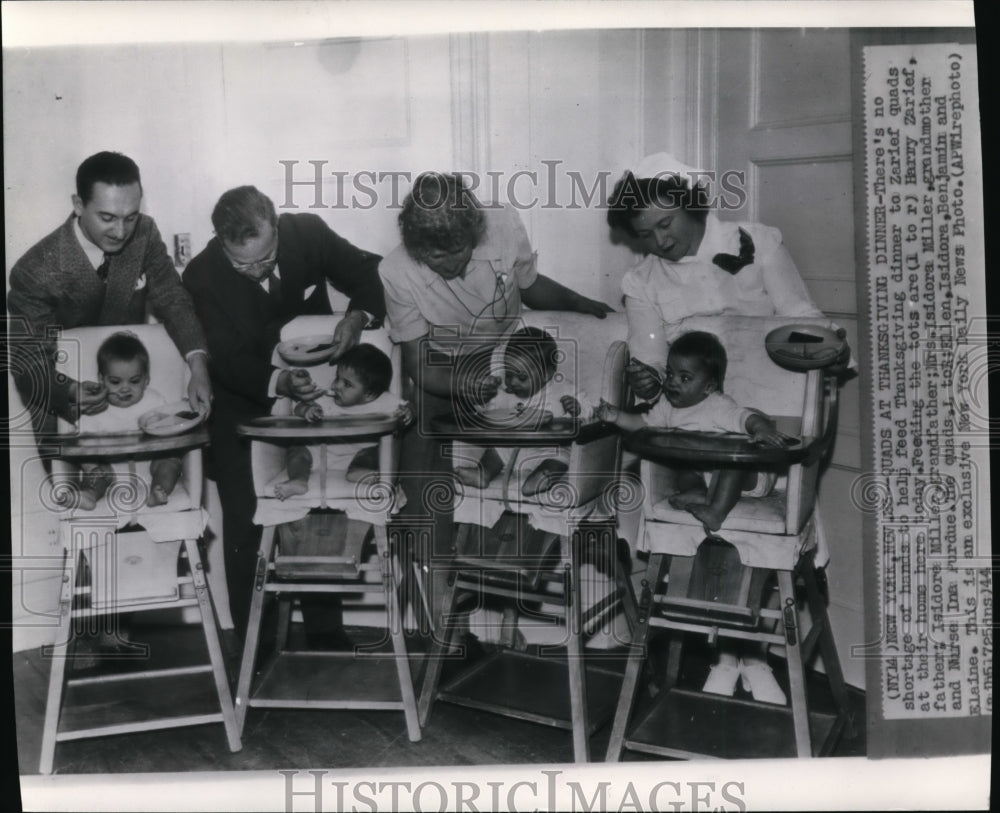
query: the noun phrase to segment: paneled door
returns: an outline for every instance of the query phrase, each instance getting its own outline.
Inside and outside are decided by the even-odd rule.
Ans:
[[[848,30],[761,29],[699,31],[696,62],[701,108],[709,121],[699,121],[701,165],[710,170],[745,172],[746,202],[741,209],[719,213],[725,219],[759,221],[779,229],[818,307],[847,330],[852,347],[858,348],[852,171],[850,39]],[[853,685],[864,687],[863,661],[851,657],[851,648],[863,644],[862,555],[862,525],[860,513],[851,500],[851,487],[861,470],[858,379],[843,386],[837,439],[832,461],[821,482],[820,502],[831,558],[828,568],[830,614],[846,678]]]

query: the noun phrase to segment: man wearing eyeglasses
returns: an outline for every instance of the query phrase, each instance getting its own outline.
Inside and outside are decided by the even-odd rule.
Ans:
[[[336,324],[333,340],[338,356],[359,342],[363,328],[380,322],[385,314],[383,290],[377,269],[381,256],[359,249],[335,233],[318,215],[303,213],[277,215],[273,202],[253,186],[240,186],[224,193],[211,213],[216,237],[189,264],[182,277],[208,338],[209,368],[216,396],[211,423],[210,473],[217,482],[223,513],[223,532],[227,582],[237,638],[242,639],[248,617],[260,530],[252,521],[256,502],[248,443],[235,433],[238,423],[269,414],[275,396],[291,396],[303,401],[320,394],[304,370],[294,377],[286,370],[277,373],[270,364],[282,327],[297,315],[332,314],[326,283],[350,298],[349,312]]]

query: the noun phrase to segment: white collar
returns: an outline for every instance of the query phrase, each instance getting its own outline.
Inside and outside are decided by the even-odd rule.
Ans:
[[[104,252],[87,238],[79,224],[79,217],[74,216],[74,232],[80,245],[89,261],[95,270],[104,262]]]

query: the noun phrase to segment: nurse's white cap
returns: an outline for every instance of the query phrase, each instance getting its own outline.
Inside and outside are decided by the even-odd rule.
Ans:
[[[639,179],[650,178],[665,178],[671,176],[676,176],[688,185],[704,185],[708,183],[710,177],[708,171],[688,165],[676,158],[672,153],[660,152],[643,157],[631,171],[635,178]]]

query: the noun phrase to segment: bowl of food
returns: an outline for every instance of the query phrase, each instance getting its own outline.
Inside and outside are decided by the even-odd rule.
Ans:
[[[182,400],[158,407],[143,414],[139,419],[139,428],[147,434],[155,436],[170,436],[182,434],[197,426],[204,421],[206,415],[191,409],[187,400]]]
[[[304,366],[314,365],[330,361],[336,353],[338,346],[334,341],[331,334],[300,337],[279,343],[276,348],[279,356],[287,363],[291,365]]]
[[[765,345],[767,353],[774,362],[785,369],[800,371],[823,368],[846,360],[849,348],[842,331],[816,325],[802,324],[784,325],[771,331],[765,337]]]

